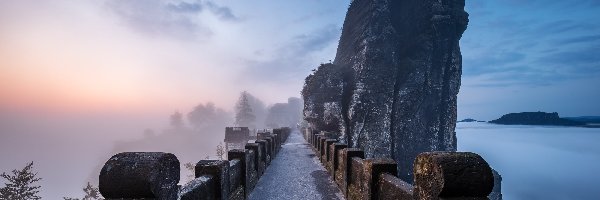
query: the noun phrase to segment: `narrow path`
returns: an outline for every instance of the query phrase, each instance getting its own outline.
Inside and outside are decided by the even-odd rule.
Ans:
[[[310,146],[304,139],[296,129],[289,137],[286,143],[282,145],[281,151],[280,151],[267,169],[265,173],[258,182],[256,187],[249,196],[249,200],[278,199],[294,199],[303,200],[307,199],[316,200],[331,200],[344,199],[342,194],[331,178],[327,173],[326,169],[320,164]]]

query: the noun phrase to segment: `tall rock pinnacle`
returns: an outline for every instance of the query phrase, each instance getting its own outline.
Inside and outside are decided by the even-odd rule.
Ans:
[[[346,141],[349,146],[361,148],[365,151],[367,157],[383,157],[392,158],[398,162],[398,176],[406,181],[412,182],[412,164],[418,153],[429,151],[456,151],[456,136],[454,131],[456,122],[457,98],[461,82],[462,62],[459,41],[468,24],[468,14],[464,11],[465,0],[353,0],[348,10],[335,60],[328,70],[319,71],[328,66],[322,66],[314,73],[322,78],[330,74],[338,81],[314,83],[315,76],[308,77],[303,94],[305,101],[305,114],[310,113],[313,117],[324,116],[328,113],[316,114],[309,109],[326,105],[338,104],[334,113],[339,113],[336,119],[339,123],[340,139]],[[312,93],[309,88],[320,88],[314,85],[319,84],[327,88],[340,88],[333,98],[323,97],[323,92]],[[334,68],[339,70],[335,73],[327,72]]]

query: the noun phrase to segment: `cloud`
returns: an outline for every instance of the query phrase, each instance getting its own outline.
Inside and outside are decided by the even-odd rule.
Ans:
[[[291,79],[296,79],[303,80],[308,73],[308,69],[328,60],[334,57],[329,58],[323,55],[331,54],[332,57],[335,51],[326,51],[329,49],[335,49],[341,33],[340,27],[336,25],[327,25],[311,33],[298,35],[294,37],[288,42],[276,48],[275,53],[271,59],[263,60],[246,60],[248,66],[245,75],[247,81],[255,82],[257,78],[264,82],[268,83],[281,82],[285,82]],[[320,57],[313,57],[316,53]]]
[[[158,0],[139,1],[133,0],[112,0],[106,2],[106,6],[114,13],[120,17],[127,25],[140,32],[147,34],[173,37],[183,39],[192,39],[200,37],[210,37],[213,33],[203,20],[203,14],[207,14],[212,15],[221,20],[228,21],[235,21],[240,19],[235,16],[230,8],[216,4],[210,1],[204,1],[186,2],[182,1],[166,2]]]
[[[600,70],[600,59],[596,54],[600,45],[600,35],[596,34],[600,24],[594,21],[587,20],[599,17],[597,13],[591,9],[585,9],[595,2],[587,0],[563,1],[544,1],[538,0],[526,1],[508,0],[510,1],[478,3],[467,7],[475,11],[471,15],[471,23],[461,42],[461,48],[463,52],[463,74],[465,78],[479,80],[471,85],[497,87],[517,85],[536,87],[534,86],[560,84],[567,81],[597,76]],[[516,5],[521,12],[513,12]],[[493,13],[480,14],[485,10]]]
[[[590,35],[586,36],[581,36],[565,39],[560,40],[558,43],[562,45],[566,45],[576,43],[591,43],[596,42],[600,40],[600,35]]]
[[[233,14],[233,13],[230,8],[224,6],[220,6],[214,3],[210,2],[205,2],[205,6],[207,6],[211,12],[212,12],[217,15],[222,19],[227,20],[239,20],[239,18]]]
[[[487,54],[483,57],[477,58],[467,58],[463,61],[465,65],[469,66],[469,70],[465,71],[465,75],[477,75],[496,72],[503,71],[509,68],[515,68],[510,66],[510,64],[515,63],[522,61],[526,56],[520,52],[512,52],[507,52],[493,53]]]

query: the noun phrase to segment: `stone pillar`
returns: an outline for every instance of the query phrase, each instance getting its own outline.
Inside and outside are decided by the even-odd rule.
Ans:
[[[265,140],[256,140],[255,143],[259,144],[262,152],[263,152],[263,160],[265,164],[265,167],[269,165],[271,157],[270,154],[271,154],[270,152],[269,143]]]
[[[326,139],[322,145],[321,157],[320,158],[323,165],[323,166],[327,166],[327,163],[329,159],[329,155],[328,150],[329,152],[329,146],[332,144],[337,142],[337,140],[335,139]]]
[[[215,193],[216,199],[227,200],[229,196],[230,182],[229,175],[230,177],[229,170],[229,161],[221,160],[201,160],[196,164],[195,169],[195,176],[196,178],[207,175],[211,176],[215,178],[216,184],[216,195]]]
[[[361,184],[362,199],[375,199],[375,200],[379,199],[379,189],[378,184],[380,175],[386,173],[393,174],[397,174],[397,165],[395,161],[391,159],[365,159],[363,163],[363,170],[362,174],[363,176]]]
[[[318,159],[318,160],[322,162],[322,158],[324,154],[326,141],[329,138],[325,138],[325,136],[321,136],[323,137],[319,137],[319,140],[317,145],[318,147],[317,146],[318,157],[317,155]]]
[[[325,137],[324,136],[324,135],[317,134],[316,136],[315,134],[315,137],[313,141],[313,147],[315,151],[316,152],[320,152],[320,146],[321,138]]]
[[[230,161],[235,159],[236,160],[240,160],[241,168],[241,184],[244,189],[244,197],[247,198],[253,188],[250,187],[251,183],[250,182],[251,176],[253,176],[255,170],[253,165],[250,161],[252,160],[252,155],[250,154],[250,150],[244,149],[245,150],[240,149],[236,149],[234,150],[230,150],[228,153],[228,158]]]
[[[215,195],[217,190],[216,187],[215,178],[211,176],[207,175],[206,176],[202,176],[194,179],[183,186],[179,193],[180,200],[212,200],[217,199]]]
[[[329,155],[327,164],[327,168],[329,171],[332,178],[333,179],[335,180],[335,172],[338,168],[339,162],[339,152],[343,149],[347,148],[347,145],[345,144],[339,143],[335,143],[331,145],[330,146]]]
[[[268,149],[267,152],[268,152],[271,159],[269,160],[273,160],[275,156],[275,142],[272,136],[269,135],[265,137],[264,140],[267,141],[268,145]]]
[[[463,197],[470,197],[486,199],[492,190],[494,183],[494,178],[490,166],[482,157],[477,154],[469,152],[426,152],[418,155],[415,161],[414,167],[415,183],[415,195],[417,199],[433,199]]]
[[[237,159],[234,159],[229,161],[229,194],[228,199],[231,200],[244,200],[245,198],[245,193],[244,188],[242,183],[243,177],[244,167],[243,169],[241,160]]]
[[[275,149],[274,147],[275,154],[279,154],[278,153],[281,147],[281,141],[278,134],[273,134],[274,141],[275,145]]]
[[[247,144],[246,144],[245,148],[254,152],[253,157],[254,164],[253,164],[257,173],[257,178],[263,174],[264,170],[264,164],[261,164],[261,160],[262,156],[261,154],[263,154],[259,144],[255,143],[249,143]]]
[[[335,180],[338,185],[341,189],[345,196],[348,197],[348,187],[350,180],[350,173],[352,166],[352,158],[356,157],[361,159],[364,158],[364,153],[362,150],[355,148],[347,148],[343,149],[339,152],[338,161],[339,163],[338,168],[336,171]]]
[[[378,185],[379,189],[379,199],[384,199],[407,200],[414,200],[413,191],[413,186],[406,182],[398,178],[394,175],[387,173],[382,173],[380,177]]]
[[[101,171],[99,177],[99,191],[106,199],[115,199],[128,198],[132,199],[147,198],[153,198],[159,200],[169,200],[177,198],[178,188],[177,184],[180,177],[180,164],[175,155],[169,153],[155,152],[125,152],[114,155],[106,162]]]

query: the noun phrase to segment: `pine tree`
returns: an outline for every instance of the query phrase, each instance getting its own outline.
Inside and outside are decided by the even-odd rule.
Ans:
[[[3,172],[0,176],[8,181],[5,183],[5,187],[0,188],[0,200],[38,200],[42,198],[37,195],[41,186],[34,186],[33,184],[41,180],[41,178],[37,178],[37,173],[32,171],[33,162],[29,162],[22,170],[13,170],[12,175],[4,173]]]
[[[103,200],[99,192],[99,188],[93,187],[88,181],[87,185],[83,190],[86,194],[84,198],[81,200]]]
[[[249,94],[245,91],[243,92],[242,92],[236,106],[235,126],[239,126],[244,127],[249,127],[253,128],[256,117],[253,113],[252,107],[251,106],[249,102],[248,96]]]
[[[83,190],[85,194],[84,198],[81,199],[82,200],[104,200],[101,196],[99,190],[99,188],[95,187],[88,182],[87,185]],[[65,197],[62,199],[67,200],[81,200],[77,198],[73,198]]]

